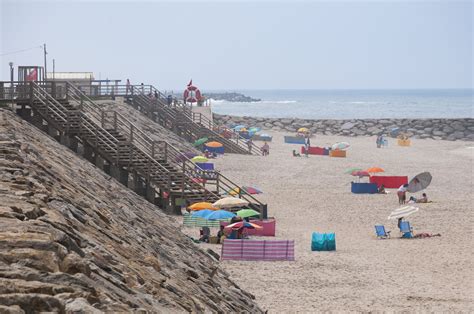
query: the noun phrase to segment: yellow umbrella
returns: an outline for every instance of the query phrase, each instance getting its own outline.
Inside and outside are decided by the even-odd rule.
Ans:
[[[207,162],[208,160],[209,159],[203,156],[196,156],[192,158],[191,161],[196,162]]]
[[[297,132],[302,133],[306,133],[310,131],[306,128],[304,127],[303,127],[301,128],[299,128]]]
[[[199,203],[195,203],[188,207],[190,210],[197,211],[205,209],[216,210],[217,210],[211,203],[207,202],[197,202]]]

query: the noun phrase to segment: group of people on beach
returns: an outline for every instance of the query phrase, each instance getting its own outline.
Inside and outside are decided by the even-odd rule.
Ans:
[[[408,186],[408,184],[404,184],[399,187],[397,191],[398,201],[399,199],[399,204],[401,205],[406,203],[406,194]],[[408,203],[429,203],[428,198],[426,193],[422,193],[422,196],[419,198],[417,198],[413,196],[410,197]]]
[[[234,239],[241,239],[245,238],[244,227],[238,229],[227,231],[223,225],[220,225],[219,231],[217,233],[217,244],[222,244],[225,238]],[[209,243],[211,235],[210,228],[205,226],[200,229],[200,236],[199,241]],[[229,224],[231,224],[245,220],[245,221],[249,222],[249,218],[242,218],[238,216],[234,216],[230,221]]]

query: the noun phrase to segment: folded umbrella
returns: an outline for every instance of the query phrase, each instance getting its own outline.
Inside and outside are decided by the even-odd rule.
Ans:
[[[414,177],[409,183],[407,189],[408,192],[413,193],[418,192],[426,188],[430,185],[432,178],[431,174],[428,172],[423,172]]]

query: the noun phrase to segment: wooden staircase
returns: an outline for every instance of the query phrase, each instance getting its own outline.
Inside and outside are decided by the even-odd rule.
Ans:
[[[64,83],[60,86],[56,83],[49,83],[22,82],[10,89],[15,95],[2,99],[10,103],[27,104],[45,121],[62,135],[76,139],[85,146],[89,147],[111,166],[136,174],[146,180],[146,184],[154,190],[153,195],[158,195],[161,199],[164,193],[168,194],[171,204],[178,199],[184,199],[188,204],[200,201],[206,201],[213,202],[219,199],[229,190],[237,189],[241,191],[237,196],[248,201],[250,207],[260,212],[262,217],[266,217],[267,205],[260,202],[218,171],[209,171],[201,169],[176,148],[165,141],[155,141],[150,138],[131,122],[117,112],[103,110],[83,92],[70,83]],[[168,124],[174,121],[170,117],[179,117],[179,113],[173,112],[168,108],[158,107],[160,118],[166,120]],[[201,135],[194,125],[194,129],[184,128],[189,136]],[[180,127],[182,122],[181,121],[172,127]],[[142,105],[149,105],[146,101]],[[167,114],[169,118],[162,118]],[[5,91],[0,89],[0,94]]]
[[[262,155],[261,150],[254,144],[249,148],[246,140],[240,137],[238,133],[234,133],[231,139],[222,136],[218,131],[219,127],[206,117],[200,113],[194,113],[191,108],[185,104],[180,102],[169,105],[165,96],[154,87],[150,85],[146,91],[151,91],[149,95],[142,93],[140,87],[132,86],[132,96],[128,98],[130,104],[152,119],[157,122],[193,143],[195,141],[206,136],[209,140],[221,142],[228,153]]]
[[[166,187],[172,194],[184,199],[189,203],[201,201],[208,201],[212,202],[222,197],[223,194],[230,190],[240,190],[239,197],[249,202],[249,206],[262,213],[266,213],[267,206],[251,195],[246,193],[235,183],[218,171],[201,169],[184,154],[166,141],[154,141],[130,121],[116,111],[108,110],[101,110],[99,105],[93,102],[90,98],[68,82],[68,95],[87,112],[96,117],[96,122],[109,132],[124,141],[128,139],[134,149],[140,151],[139,166],[143,173],[150,173],[150,161],[144,157],[151,157],[164,168],[171,172],[173,180],[170,186],[168,179]],[[118,161],[125,166],[131,163],[126,157]],[[167,178],[151,175],[150,180],[163,180]],[[171,114],[171,112],[164,107],[163,112]]]

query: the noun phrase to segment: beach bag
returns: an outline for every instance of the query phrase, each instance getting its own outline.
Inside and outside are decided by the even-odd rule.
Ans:
[[[313,232],[312,235],[311,250],[314,251],[336,251],[335,233],[321,233]]]

